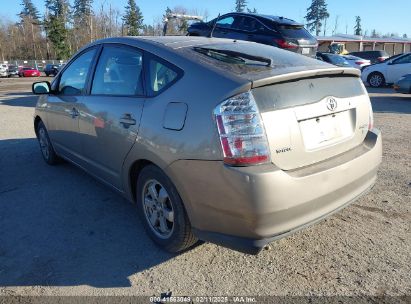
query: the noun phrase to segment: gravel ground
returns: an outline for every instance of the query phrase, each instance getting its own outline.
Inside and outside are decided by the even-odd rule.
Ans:
[[[375,125],[382,130],[384,150],[378,181],[372,192],[341,212],[308,229],[276,242],[257,256],[246,255],[207,243],[179,255],[167,254],[157,249],[147,237],[132,205],[110,190],[72,165],[64,164],[54,167],[47,166],[42,160],[32,127],[32,118],[35,98],[29,94],[32,79],[1,79],[0,84],[0,295],[158,295],[171,291],[174,295],[357,295],[365,296],[411,295],[411,203],[410,196],[411,184],[410,165],[411,137],[409,132],[411,125],[411,96],[395,94],[388,88],[370,91],[375,113]]]

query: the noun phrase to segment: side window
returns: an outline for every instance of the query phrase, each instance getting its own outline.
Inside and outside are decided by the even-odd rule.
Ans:
[[[92,49],[84,53],[74,60],[67,68],[63,73],[60,78],[58,92],[63,95],[80,95],[84,93],[86,85],[87,76],[89,72],[92,61],[96,51],[96,49]]]
[[[411,55],[408,55],[404,56],[400,58],[393,61],[393,64],[406,64],[411,63]]]
[[[96,68],[92,86],[91,94],[100,95],[117,95],[128,96],[143,95],[142,64],[142,53],[136,49],[125,47],[105,46],[103,50]]]
[[[232,25],[234,21],[234,17],[231,16],[218,20],[217,25],[219,28],[231,28]]]
[[[148,70],[149,75],[148,80],[149,78],[149,88],[152,95],[157,95],[168,87],[177,79],[178,75],[177,69],[171,66],[171,65],[161,61],[154,58],[150,58],[148,66],[149,66],[149,72]]]
[[[261,23],[259,23],[256,19],[247,17],[243,17],[239,23],[237,27],[241,30],[251,32],[256,31],[260,26],[262,27]]]

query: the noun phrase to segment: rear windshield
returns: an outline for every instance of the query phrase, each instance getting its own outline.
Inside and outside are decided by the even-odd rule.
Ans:
[[[364,94],[360,79],[356,77],[320,77],[322,78],[309,79],[305,79],[288,82],[266,86],[253,89],[253,94],[254,96],[260,111],[265,112],[277,110],[290,107],[294,107],[317,102],[328,96],[332,96],[341,98],[345,98],[357,96]]]
[[[331,54],[328,54],[323,56],[326,56],[330,61],[330,62],[336,65],[349,65],[349,64],[346,60],[346,59],[339,55]]]
[[[283,36],[291,38],[309,39],[313,38],[311,34],[302,26],[290,25],[277,25],[277,29]]]

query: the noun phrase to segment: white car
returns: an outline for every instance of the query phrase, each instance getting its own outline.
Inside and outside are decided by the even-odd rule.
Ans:
[[[0,67],[0,77],[8,77],[8,72],[1,64]]]
[[[344,55],[341,57],[344,57],[349,64],[353,67],[358,69],[361,70],[365,67],[371,65],[371,61],[366,59],[361,58],[356,56],[350,55]]]
[[[384,61],[384,62],[366,67],[362,72],[362,81],[368,83],[372,87],[380,87],[384,85],[391,84],[395,83],[398,79],[404,75],[411,73],[411,53],[406,53],[393,59]]]

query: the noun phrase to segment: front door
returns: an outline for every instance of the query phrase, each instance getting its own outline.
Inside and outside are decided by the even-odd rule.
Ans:
[[[387,65],[387,77],[386,82],[388,83],[392,83],[396,82],[399,78],[407,74],[411,74],[411,54],[409,54],[394,60],[392,63]]]
[[[80,118],[79,125],[84,158],[87,170],[117,188],[121,190],[121,174],[123,162],[136,140],[141,116],[145,99],[143,87],[143,57],[141,51],[132,47],[116,45],[105,45],[103,49],[96,67],[91,88],[90,94],[84,97],[84,107],[80,112]]]
[[[47,126],[49,135],[58,154],[67,157],[80,164],[80,156],[82,151],[79,136],[79,114],[83,106],[83,95],[85,92],[87,79],[94,56],[96,52],[95,48],[85,51],[70,63],[53,85],[56,94],[48,96],[48,101],[47,105],[48,109],[48,124]]]

